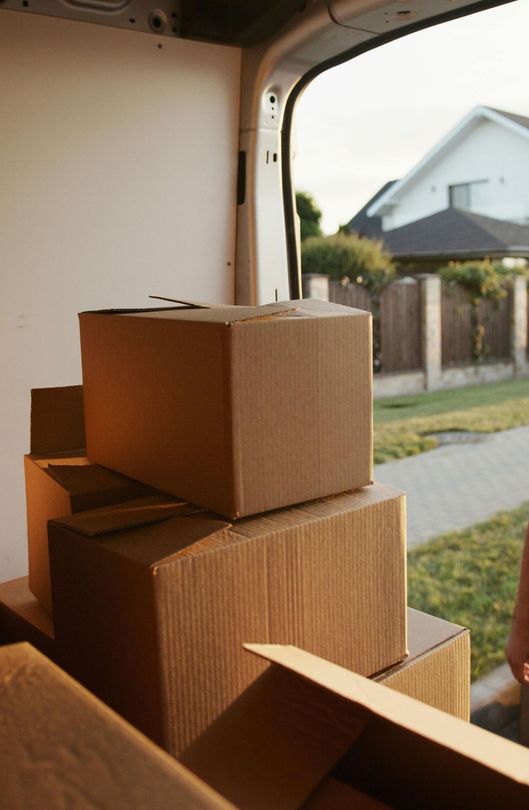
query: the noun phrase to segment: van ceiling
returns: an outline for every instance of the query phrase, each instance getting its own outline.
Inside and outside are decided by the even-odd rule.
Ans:
[[[305,9],[306,3],[301,0],[223,0],[183,0],[181,12],[181,36],[240,45],[249,45],[259,43],[276,32],[291,18]]]

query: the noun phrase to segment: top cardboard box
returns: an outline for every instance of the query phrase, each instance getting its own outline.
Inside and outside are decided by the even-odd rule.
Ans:
[[[325,302],[307,300],[258,307],[188,306],[153,310],[88,312],[80,314],[87,452],[91,460],[233,519],[357,488],[372,483],[372,422],[371,315],[367,312]]]

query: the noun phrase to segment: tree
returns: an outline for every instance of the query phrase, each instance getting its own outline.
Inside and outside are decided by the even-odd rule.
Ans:
[[[297,212],[300,218],[301,230],[301,242],[309,237],[314,236],[321,236],[321,231],[320,224],[322,213],[317,206],[312,196],[305,192],[296,192],[296,204]]]
[[[395,279],[396,271],[389,255],[384,251],[382,243],[352,234],[339,233],[330,237],[312,237],[303,242],[301,249],[302,271],[308,273],[327,274],[332,278],[359,285],[365,289],[369,296],[371,309],[373,316],[373,364],[375,372],[382,368],[380,307],[382,291]]]
[[[508,282],[512,275],[512,271],[508,271],[500,265],[486,259],[481,261],[452,262],[438,270],[441,278],[450,285],[458,284],[466,290],[469,296],[471,308],[472,359],[477,363],[483,359],[485,352],[485,326],[482,319],[480,308],[481,300],[490,300],[497,301],[506,297]]]

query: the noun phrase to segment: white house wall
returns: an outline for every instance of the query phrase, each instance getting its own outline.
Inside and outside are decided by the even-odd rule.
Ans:
[[[466,137],[457,143],[452,143],[449,150],[414,180],[413,184],[404,189],[394,210],[383,218],[383,229],[389,230],[438,212],[449,206],[449,185],[488,179],[488,200],[472,211],[487,216],[523,223],[529,221],[529,139],[491,121],[482,118]]]
[[[2,102],[2,147],[0,153],[1,304],[0,339],[4,387],[1,403],[2,540],[0,544],[0,581],[27,573],[23,457],[29,446],[30,388],[76,384],[81,381],[77,312],[92,308],[149,306],[149,293],[217,302],[232,302],[234,293],[235,216],[240,50],[146,34],[0,10],[0,95]]]

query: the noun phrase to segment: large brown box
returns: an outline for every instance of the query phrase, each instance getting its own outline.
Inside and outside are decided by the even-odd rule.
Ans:
[[[85,442],[81,386],[35,389],[31,391],[31,451],[24,459],[27,514],[29,587],[46,611],[52,616],[52,609],[47,532],[47,520],[86,510],[141,497],[152,492],[151,488],[92,463],[86,456],[84,449]]]
[[[405,496],[386,486],[376,484],[358,491],[240,521],[232,525],[208,513],[180,516],[181,506],[153,499],[96,511],[49,523],[49,533],[56,640],[67,656],[64,667],[111,706],[172,753],[178,754],[263,671],[264,662],[243,652],[241,644],[244,639],[301,644],[313,652],[368,675],[406,657]],[[160,523],[138,526],[153,519]]]
[[[257,307],[172,308],[160,310],[81,313],[80,322],[88,456],[96,462],[233,519],[353,489],[372,483],[372,385],[371,314],[336,304],[308,300]]]
[[[374,679],[388,687],[462,719],[468,721],[470,714],[470,633],[468,629],[408,607],[408,657],[402,662],[378,674]]]
[[[338,807],[380,807],[373,799],[388,807],[439,810],[490,810],[529,807],[529,752],[516,744],[299,649],[277,645],[245,645],[272,664],[183,754],[179,760],[242,810],[296,810],[302,808],[334,810]],[[329,778],[354,788],[351,794]]]
[[[185,810],[234,810],[233,806],[134,729],[28,644],[17,644],[0,648],[0,700],[2,720],[0,724],[0,755],[1,807],[12,810],[50,810],[62,808],[81,810]]]

